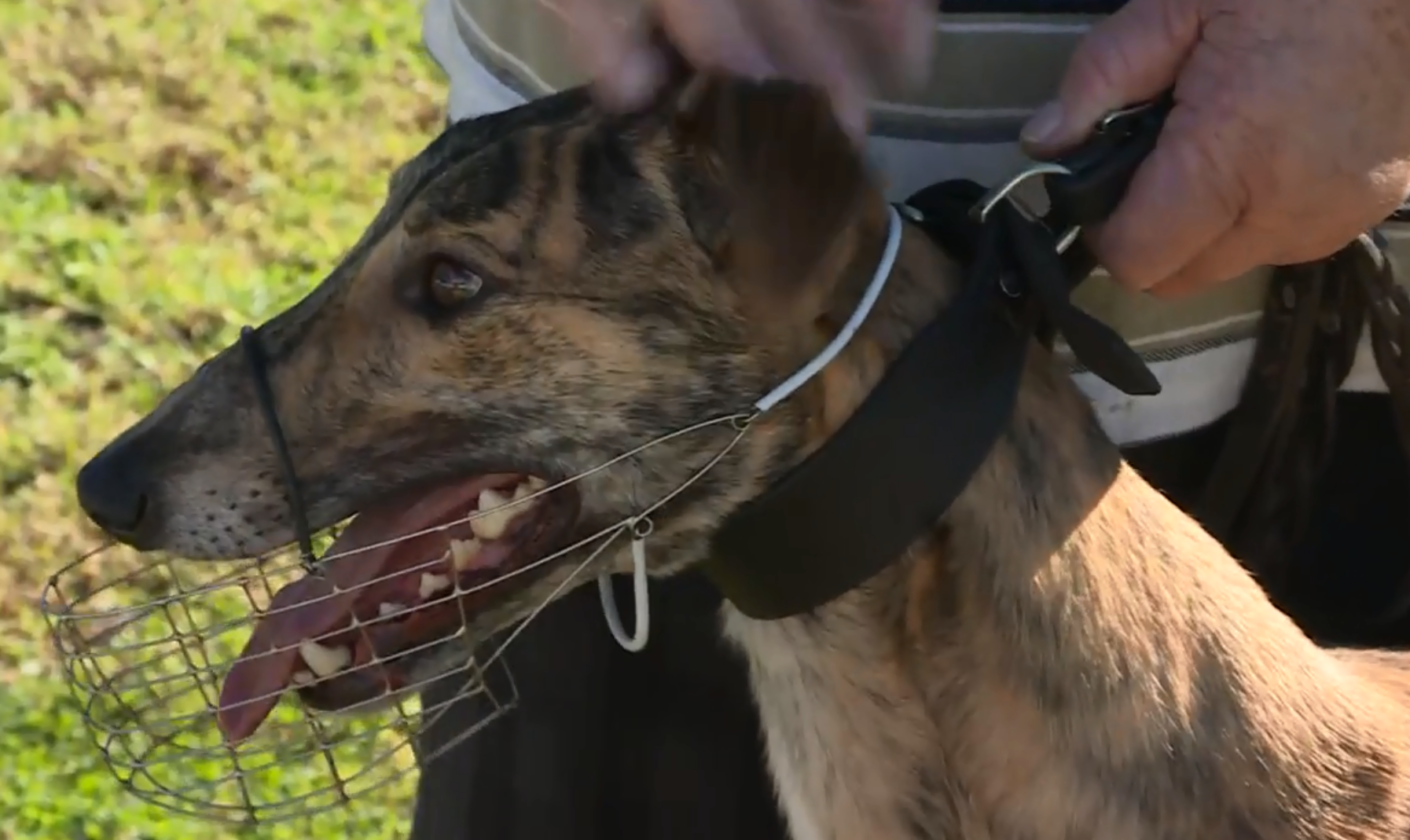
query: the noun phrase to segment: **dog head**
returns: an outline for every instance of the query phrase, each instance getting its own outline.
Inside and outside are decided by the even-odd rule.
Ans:
[[[80,501],[97,525],[139,549],[210,559],[253,556],[294,540],[290,493],[256,384],[265,379],[310,526],[317,530],[357,515],[338,543],[361,552],[333,562],[333,581],[361,582],[435,560],[443,566],[385,582],[300,625],[380,620],[384,604],[405,609],[390,619],[375,652],[399,664],[403,682],[423,681],[466,659],[466,645],[523,618],[562,584],[583,553],[535,566],[534,561],[636,514],[684,486],[734,437],[728,423],[661,440],[704,420],[741,413],[819,350],[852,312],[883,248],[886,220],[882,197],[819,94],[789,85],[696,79],[636,116],[605,115],[578,89],[452,126],[392,177],[385,204],[356,245],[316,289],[251,335],[262,361],[255,365],[239,344],[220,353],[84,467],[78,479]],[[821,381],[753,426],[737,448],[653,515],[652,573],[665,574],[702,559],[717,523],[820,442],[819,423],[837,425],[854,402],[831,404]],[[315,704],[338,706],[383,688],[347,679],[321,684]],[[531,565],[530,572],[471,595],[440,591]],[[522,504],[395,545],[383,545],[406,533],[438,528],[518,498]],[[615,571],[630,565],[625,540],[596,561]],[[655,440],[655,444],[600,470],[603,463]],[[292,632],[284,627],[265,634],[270,645]],[[428,647],[425,637],[456,639]]]

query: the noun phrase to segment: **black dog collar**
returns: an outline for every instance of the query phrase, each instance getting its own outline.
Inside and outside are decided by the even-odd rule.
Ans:
[[[1094,373],[1129,394],[1158,394],[1160,385],[1139,357],[1112,329],[1071,304],[1069,294],[1096,265],[1080,245],[1064,250],[1075,227],[1100,221],[1117,204],[1137,166],[1151,148],[1170,103],[1168,97],[1150,107],[1133,109],[1106,121],[1093,141],[1045,178],[1054,209],[1045,220],[1033,219],[1003,196],[976,219],[986,193],[974,182],[948,181],[920,191],[907,202],[912,221],[968,269],[960,295],[914,339],[859,408],[826,444],[760,495],[733,512],[715,534],[704,572],[738,610],[755,619],[775,619],[808,612],[859,586],[899,558],[909,545],[942,517],[970,481],[1005,428],[1015,406],[1029,341],[1061,332],[1076,357]]]

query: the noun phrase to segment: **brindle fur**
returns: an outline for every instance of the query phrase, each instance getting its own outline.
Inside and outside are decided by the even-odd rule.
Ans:
[[[765,624],[724,609],[723,630],[746,655],[767,736],[768,758],[795,838],[1102,840],[1404,837],[1410,825],[1410,659],[1388,652],[1320,649],[1304,636],[1218,543],[1126,466],[1060,365],[1035,343],[1012,424],[954,508],[899,561],[861,588],[807,615]],[[633,117],[604,116],[577,90],[452,127],[394,176],[385,206],[357,245],[311,295],[259,329],[278,406],[316,527],[332,524],[392,488],[506,467],[566,478],[666,432],[745,407],[820,348],[857,301],[885,238],[885,202],[815,96],[792,88],[717,82]],[[150,487],[149,528],[132,542],[204,559],[253,554],[294,538],[268,434],[255,409],[250,374],[236,350],[225,350],[110,449]],[[758,422],[737,451],[657,516],[649,555],[661,576],[700,560],[720,518],[836,431],[908,339],[940,309],[959,281],[956,267],[918,231],[907,229],[892,282],[855,342],[798,396]],[[730,433],[724,428],[674,440],[582,482],[586,531],[620,519],[672,489],[716,452]],[[455,318],[428,317],[416,297],[430,254],[440,248],[482,271],[491,293]],[[479,638],[527,614],[567,573],[566,566],[485,612],[472,632]],[[425,665],[423,677],[442,670],[455,655]],[[625,546],[604,561],[628,568]]]

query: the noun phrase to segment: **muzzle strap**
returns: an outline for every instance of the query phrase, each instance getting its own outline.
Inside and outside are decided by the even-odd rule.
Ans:
[[[291,456],[275,404],[273,392],[268,379],[267,362],[253,328],[245,326],[240,331],[240,343],[255,386],[255,396],[273,445],[286,490],[302,564],[306,572],[313,574],[318,572],[306,510]]]

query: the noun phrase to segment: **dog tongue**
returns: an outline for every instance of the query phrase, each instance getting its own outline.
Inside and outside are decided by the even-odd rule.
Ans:
[[[329,548],[325,556],[338,558],[322,564],[323,576],[304,576],[276,592],[267,611],[258,619],[247,644],[225,678],[219,698],[217,722],[228,744],[238,743],[253,734],[274,707],[302,662],[297,646],[305,639],[315,638],[349,624],[355,603],[365,585],[398,567],[391,563],[395,555],[416,552],[418,562],[428,559],[446,538],[435,532],[387,545],[381,544],[398,536],[427,529],[467,509],[482,489],[503,481],[505,477],[492,474],[411,499],[386,504],[360,512]]]

